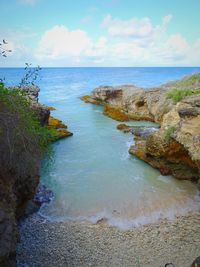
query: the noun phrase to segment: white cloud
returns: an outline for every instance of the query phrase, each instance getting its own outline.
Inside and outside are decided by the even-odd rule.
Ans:
[[[190,48],[189,44],[188,43],[184,37],[179,34],[173,34],[175,35],[171,35],[166,42],[166,50],[171,50],[171,51],[179,54],[183,54],[187,52]]]
[[[40,41],[39,47],[36,54],[38,60],[47,62],[50,60],[58,64],[88,66],[96,65],[119,66],[144,66],[167,65],[171,66],[185,64],[183,65],[193,64],[194,60],[191,56],[192,54],[192,49],[185,38],[180,34],[176,34],[168,36],[165,31],[165,28],[173,16],[170,15],[163,17],[161,25],[153,27],[151,21],[147,18],[132,21],[132,25],[138,25],[139,29],[132,29],[132,32],[127,30],[122,32],[123,27],[119,28],[117,33],[113,27],[112,34],[107,37],[101,35],[97,40],[93,40],[85,31],[79,29],[71,30],[63,25],[55,26],[44,33]],[[131,34],[132,38],[115,38],[115,34],[118,34],[125,35],[125,36]],[[109,15],[104,20],[104,25],[108,25],[112,19]],[[200,41],[195,46],[200,46]]]
[[[169,15],[162,18],[160,25],[154,25],[149,18],[139,19],[135,18],[128,21],[124,21],[113,19],[110,15],[105,17],[103,23],[107,27],[109,34],[105,36],[100,36],[95,39],[90,36],[87,32],[80,29],[76,29],[72,30],[64,25],[56,25],[42,34],[37,48],[32,49],[24,45],[24,40],[35,38],[33,33],[27,31],[21,34],[21,38],[19,33],[14,34],[10,34],[9,38],[0,32],[1,35],[6,37],[12,46],[13,51],[11,59],[18,61],[23,65],[25,61],[36,63],[43,66],[168,66],[199,65],[200,51],[200,38],[192,44],[187,41],[180,33],[169,35],[167,33],[167,27],[173,16]],[[126,23],[131,21],[131,26]],[[126,29],[123,28],[127,25]]]
[[[132,18],[129,20],[122,20],[114,18],[113,19],[111,15],[107,15],[104,19],[102,23],[103,27],[107,28],[108,32],[111,36],[126,37],[143,37],[148,36],[152,33],[153,29],[153,27],[149,18],[144,18],[140,19],[136,18]]]
[[[143,38],[148,38],[163,31],[168,24],[171,20],[172,19],[172,15],[163,16],[161,25],[159,25],[153,26],[151,21],[150,18],[146,17],[139,19],[134,17],[128,20],[123,20],[116,18],[111,18],[113,17],[109,14],[109,15],[105,16],[103,20],[102,25],[104,28],[107,28],[109,35],[119,37]]]
[[[45,32],[42,37],[40,43],[38,53],[39,57],[46,57],[54,59],[62,57],[68,57],[68,56],[72,57],[76,57],[81,56],[82,53],[90,46],[91,46],[91,40],[85,31],[83,31],[79,29],[72,31],[71,31],[66,27],[62,25],[59,26],[57,25]]]

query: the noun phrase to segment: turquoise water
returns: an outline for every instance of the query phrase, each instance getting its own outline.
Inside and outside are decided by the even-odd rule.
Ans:
[[[117,122],[103,115],[101,107],[85,103],[79,100],[79,96],[87,94],[97,86],[104,85],[135,84],[141,86],[154,86],[199,70],[200,68],[73,68],[57,68],[53,69],[43,69],[42,78],[39,83],[41,88],[40,101],[56,108],[52,115],[63,120],[74,134],[72,137],[59,141],[53,145],[53,160],[48,164],[43,164],[41,171],[41,181],[54,191],[55,197],[51,203],[42,206],[39,213],[48,219],[57,221],[68,220],[90,221],[94,223],[103,218],[107,219],[109,224],[126,229],[142,224],[153,222],[161,218],[173,218],[174,216],[197,211],[199,207],[199,198],[197,189],[192,183],[185,181],[177,181],[173,177],[163,176],[157,171],[135,157],[128,154],[128,149],[133,142],[133,136],[129,134],[123,134],[116,129]],[[23,69],[0,69],[0,78],[3,74],[6,78],[16,84]],[[131,122],[132,125],[152,125],[152,123],[142,122]]]

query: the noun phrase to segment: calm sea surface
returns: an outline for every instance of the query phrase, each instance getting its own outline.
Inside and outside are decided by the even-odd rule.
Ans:
[[[178,181],[169,176],[163,176],[157,171],[135,157],[128,154],[128,149],[133,142],[133,136],[129,134],[124,134],[115,129],[118,122],[103,116],[101,107],[84,103],[78,99],[82,95],[89,94],[96,86],[103,85],[134,84],[139,86],[148,87],[159,85],[168,81],[177,79],[200,70],[200,68],[44,68],[41,73],[41,79],[38,83],[41,89],[40,102],[56,108],[52,115],[64,121],[75,136],[53,143],[54,156],[50,163],[45,162],[41,168],[41,183],[45,184],[55,192],[55,199],[49,204],[41,207],[40,214],[51,220],[59,221],[64,220],[75,220],[95,222],[102,218],[108,219],[109,224],[125,229],[138,225],[156,221],[160,218],[173,218],[174,216],[197,211],[200,199],[196,187],[188,181]],[[0,69],[0,77],[4,77],[8,85],[18,84],[24,72],[23,69],[14,68],[10,69]],[[132,125],[152,125],[152,123],[142,122],[131,122]]]

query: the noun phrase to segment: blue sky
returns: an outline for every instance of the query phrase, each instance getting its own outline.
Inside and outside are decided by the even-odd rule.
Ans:
[[[31,62],[36,65],[47,66],[199,66],[200,58],[200,15],[199,17],[200,4],[200,0],[82,0],[1,0],[0,35],[1,39],[6,39],[9,44],[4,48],[12,49],[12,53],[9,54],[7,58],[0,58],[0,66],[23,66],[25,62]]]

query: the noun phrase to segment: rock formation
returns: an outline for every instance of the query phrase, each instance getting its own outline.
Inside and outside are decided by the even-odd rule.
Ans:
[[[198,182],[200,185],[200,74],[198,73],[193,75],[187,76],[180,80],[168,83],[155,88],[141,88],[130,85],[126,85],[114,87],[110,86],[102,86],[95,89],[90,96],[81,97],[83,101],[104,106],[105,111],[104,114],[109,116],[117,120],[123,121],[132,120],[144,120],[158,122],[161,128],[156,131],[150,131],[145,135],[140,134],[141,130],[124,125],[118,126],[118,129],[122,129],[125,131],[131,131],[136,134],[135,143],[129,150],[130,153],[138,157],[158,169],[164,175],[173,175],[179,179],[186,179]],[[106,112],[110,110],[116,112]]]
[[[39,181],[38,169],[39,167],[37,163],[33,162],[34,166],[32,170],[31,175],[25,175],[17,176],[14,172],[3,175],[2,168],[4,166],[1,166],[0,179],[0,243],[0,266],[11,267],[16,265],[15,259],[16,249],[16,245],[19,238],[17,227],[17,220],[24,214],[27,203],[34,197]],[[48,127],[52,128],[55,133],[52,141],[68,136],[73,134],[63,129],[59,128],[64,128],[68,127],[60,121],[55,119],[52,120],[55,122],[59,122],[59,127],[52,127],[52,125],[48,125],[50,114],[49,108],[43,105],[38,102],[38,98],[39,88],[34,86],[22,88],[23,92],[26,92],[27,96],[31,101],[31,107],[34,111],[40,122],[42,126]],[[6,151],[2,151],[3,153],[7,153]],[[14,127],[11,124],[10,127]],[[0,124],[1,127],[1,121]]]

